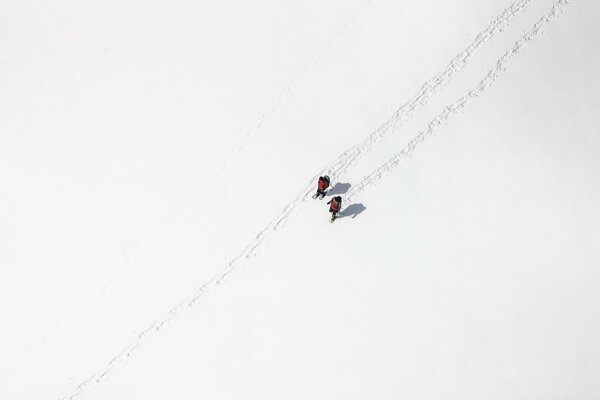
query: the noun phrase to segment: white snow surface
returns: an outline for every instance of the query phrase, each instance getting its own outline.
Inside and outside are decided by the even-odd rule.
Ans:
[[[375,0],[239,1],[58,1],[0,0],[0,399],[146,399],[600,399],[600,181],[600,79],[600,3],[593,0]],[[343,216],[330,225],[326,201],[334,192],[344,198]],[[312,200],[318,175],[331,175],[333,190],[325,200]]]

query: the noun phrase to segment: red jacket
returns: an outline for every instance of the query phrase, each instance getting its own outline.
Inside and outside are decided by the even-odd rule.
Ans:
[[[329,186],[329,182],[328,182],[324,179],[319,179],[318,184],[318,189],[320,190],[324,190],[328,188]]]
[[[333,198],[330,202],[330,212],[335,211],[339,211],[340,207],[340,203],[339,203]]]

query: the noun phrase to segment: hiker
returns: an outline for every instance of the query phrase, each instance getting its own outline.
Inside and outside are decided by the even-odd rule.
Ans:
[[[329,222],[333,222],[336,218],[336,214],[341,210],[342,203],[342,199],[341,196],[336,196],[331,199],[327,204],[331,205],[330,206],[329,210],[332,214],[331,221]]]

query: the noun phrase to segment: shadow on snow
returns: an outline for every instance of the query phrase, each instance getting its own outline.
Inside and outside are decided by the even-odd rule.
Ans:
[[[349,183],[342,183],[338,182],[327,192],[327,196],[332,196],[341,195],[347,193],[351,186],[351,184]]]
[[[355,203],[351,204],[345,208],[339,213],[337,218],[345,218],[349,217],[354,218],[361,213],[366,210],[366,207],[361,203]]]

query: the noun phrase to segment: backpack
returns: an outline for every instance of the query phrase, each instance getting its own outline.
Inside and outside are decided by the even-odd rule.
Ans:
[[[341,205],[342,201],[341,196],[337,196],[333,198],[331,202],[331,209],[338,211],[341,209]]]
[[[327,176],[323,177],[319,177],[319,182],[318,186],[320,190],[326,190],[329,186],[329,180]]]

